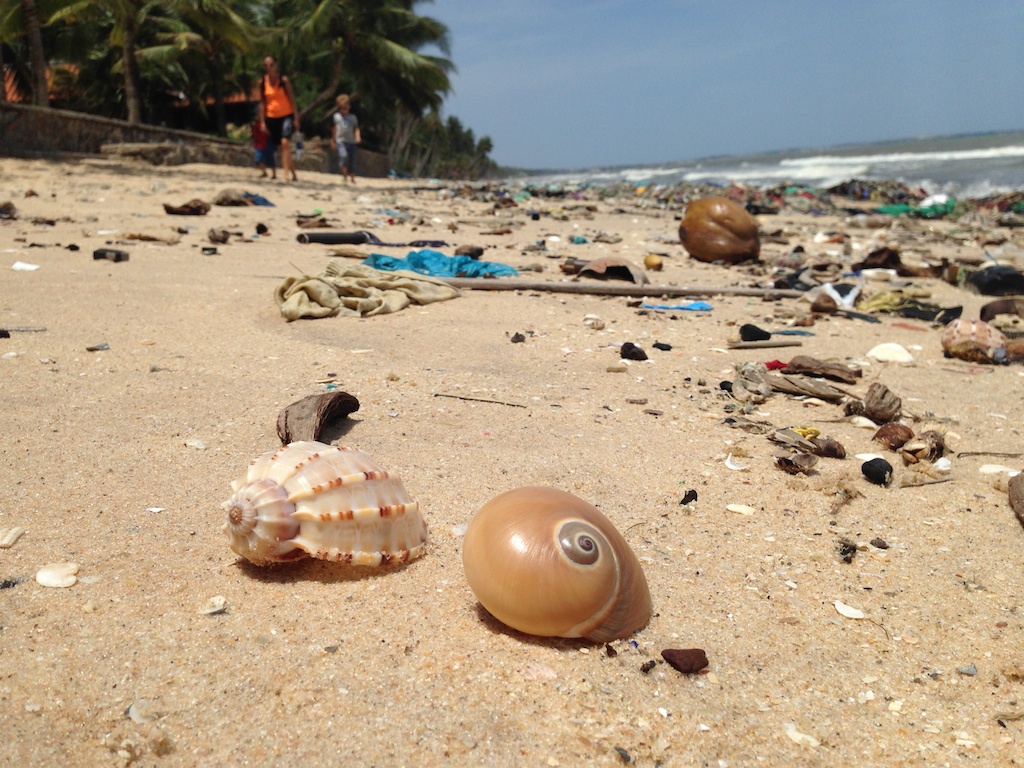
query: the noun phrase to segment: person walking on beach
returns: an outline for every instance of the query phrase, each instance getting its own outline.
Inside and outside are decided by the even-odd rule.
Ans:
[[[331,146],[337,151],[340,172],[344,181],[355,184],[355,176],[354,172],[357,147],[361,142],[361,135],[357,117],[351,113],[351,97],[347,94],[340,94],[336,99],[337,110],[333,115],[333,128],[331,140]]]
[[[276,179],[276,166],[273,149],[269,144],[269,134],[263,121],[257,116],[252,125],[251,133],[255,154],[254,159],[255,163],[261,170],[260,178],[267,178],[267,169],[270,168],[270,178]]]
[[[275,57],[267,55],[264,60],[265,73],[261,82],[260,120],[269,134],[268,148],[272,151],[280,147],[283,171],[285,179],[297,180],[291,148],[291,139],[294,133],[301,130],[299,117],[291,82],[286,76],[281,75]]]

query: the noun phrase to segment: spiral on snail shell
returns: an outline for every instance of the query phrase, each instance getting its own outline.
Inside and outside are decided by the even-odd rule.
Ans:
[[[568,492],[546,487],[524,487],[504,492],[484,505],[469,523],[463,544],[463,565],[469,585],[483,607],[499,621],[522,632],[539,636],[580,637],[599,643],[627,636],[647,623],[652,615],[651,596],[639,560],[607,517],[590,504]]]

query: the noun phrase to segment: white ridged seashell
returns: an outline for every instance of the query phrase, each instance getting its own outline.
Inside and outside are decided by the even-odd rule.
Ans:
[[[984,363],[1002,363],[1006,361],[1006,347],[1009,341],[1004,334],[986,322],[979,320],[966,320],[958,318],[945,325],[940,339],[944,354],[948,357],[954,357],[971,362]]]
[[[260,566],[297,560],[307,556],[365,566],[407,562],[423,554],[427,541],[427,527],[415,503],[398,477],[389,473],[361,451],[346,447],[337,447],[306,440],[261,455],[251,463],[245,478],[231,484],[235,494],[222,505],[228,516],[224,529],[233,552]]]
[[[866,353],[866,357],[882,362],[910,363],[914,362],[913,356],[906,348],[899,344],[891,342],[878,344]]]

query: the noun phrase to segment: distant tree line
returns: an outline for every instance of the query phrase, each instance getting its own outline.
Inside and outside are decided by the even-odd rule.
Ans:
[[[441,106],[451,90],[448,27],[414,9],[425,0],[174,0],[158,3],[147,0],[0,0],[0,63],[31,103],[147,123],[228,135],[228,122],[245,123],[252,119],[251,98],[258,94],[263,56],[273,54],[293,83],[304,129],[310,134],[327,135],[337,93],[351,93],[361,125],[364,144],[387,154],[395,171],[420,176],[477,178],[495,172],[490,137],[478,138],[455,117],[441,118]]]

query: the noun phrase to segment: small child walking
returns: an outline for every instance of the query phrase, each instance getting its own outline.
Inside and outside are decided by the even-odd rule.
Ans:
[[[337,151],[340,172],[344,180],[350,183],[355,183],[355,176],[354,172],[357,147],[361,142],[361,137],[358,119],[351,111],[351,97],[347,94],[340,94],[336,99],[337,110],[333,115],[333,128],[331,140],[331,147]]]
[[[261,120],[257,119],[253,123],[251,131],[252,141],[255,152],[255,163],[261,170],[260,178],[267,178],[267,168],[271,171],[270,178],[276,179],[276,165],[273,146],[269,143],[269,133]]]

